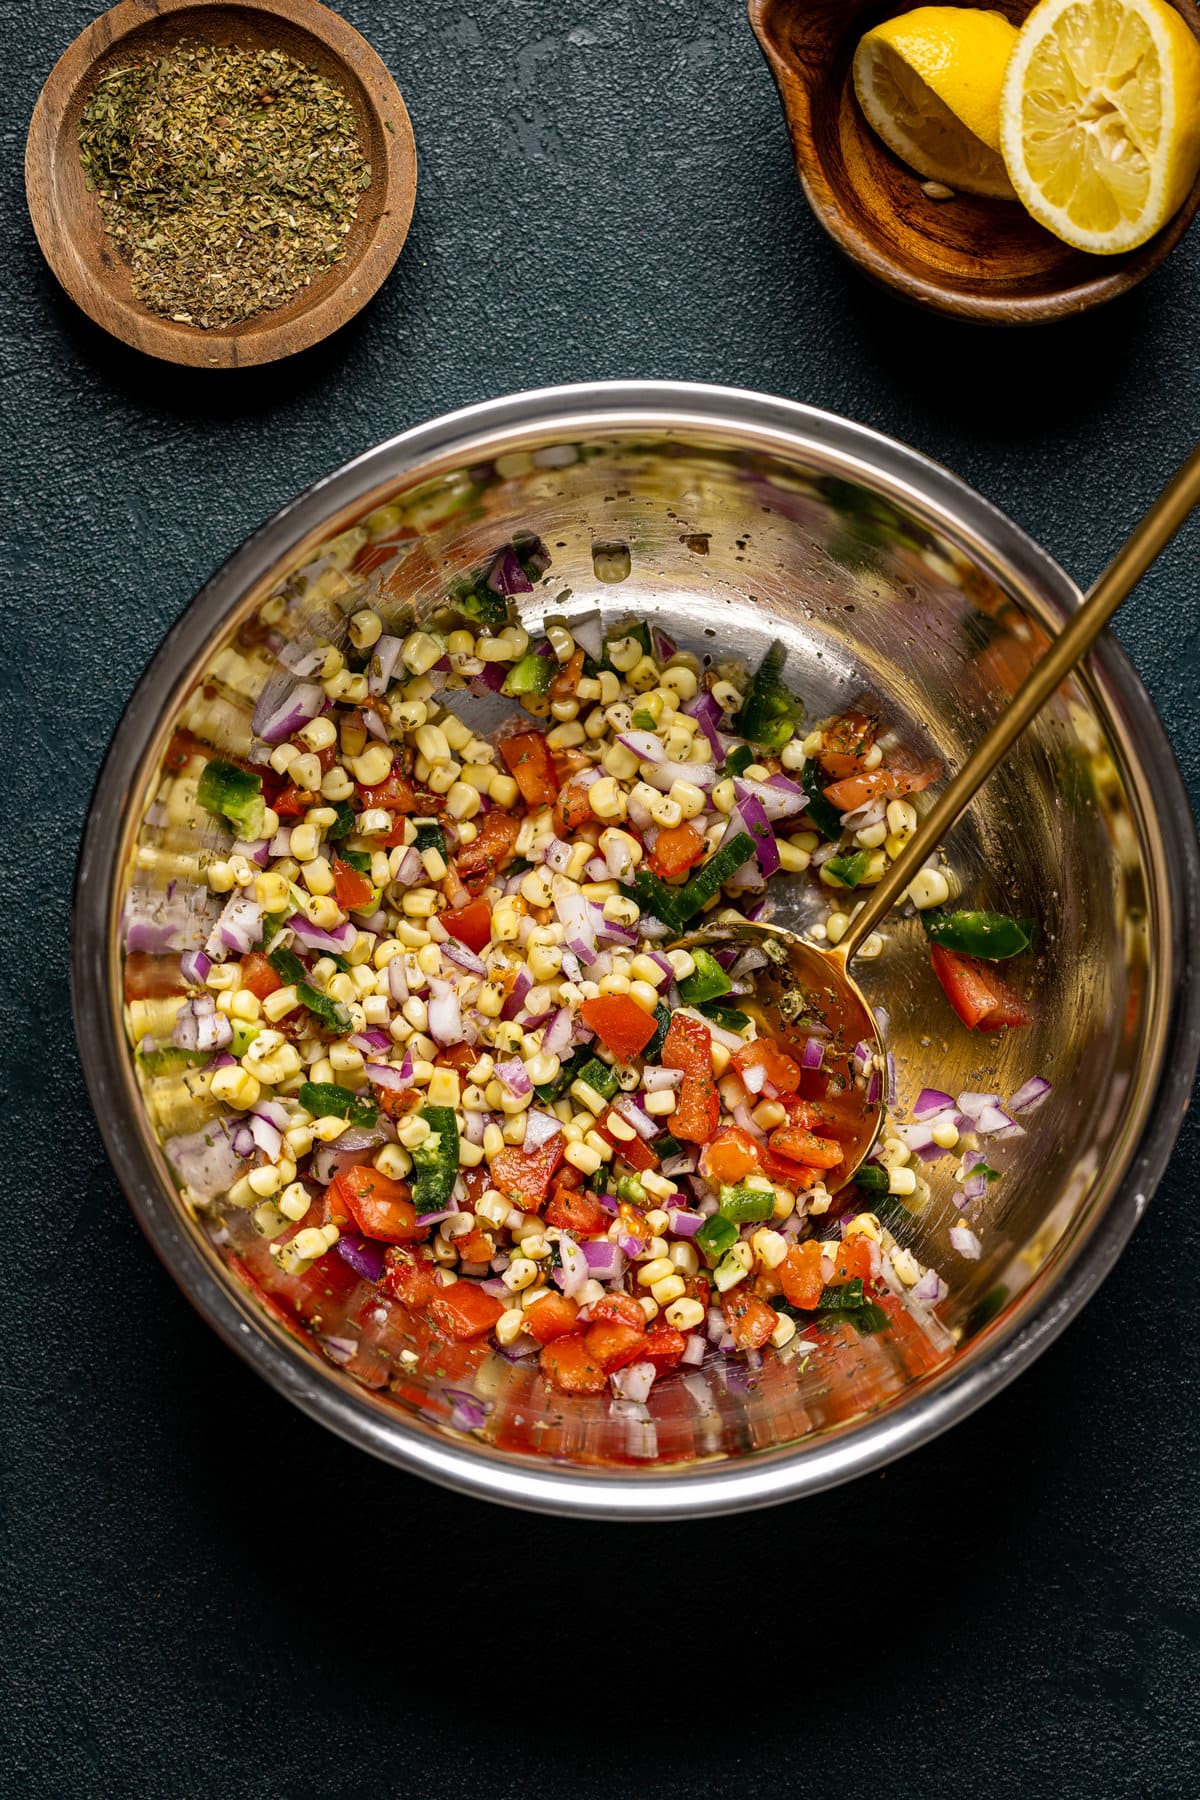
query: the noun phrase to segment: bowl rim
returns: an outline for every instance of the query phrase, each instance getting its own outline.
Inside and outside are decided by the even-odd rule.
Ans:
[[[391,1464],[479,1498],[558,1515],[612,1519],[678,1519],[751,1509],[814,1493],[874,1470],[929,1441],[1005,1387],[1055,1339],[1110,1272],[1146,1207],[1175,1145],[1200,1057],[1200,984],[1190,980],[1189,946],[1200,933],[1200,849],[1190,803],[1169,740],[1130,659],[1107,632],[1090,659],[1103,675],[1106,702],[1141,768],[1153,767],[1169,934],[1164,934],[1159,1071],[1126,1167],[1067,1260],[1043,1283],[1031,1283],[1008,1324],[980,1355],[969,1350],[932,1389],[916,1384],[896,1406],[801,1448],[670,1472],[569,1469],[454,1440],[380,1403],[335,1369],[325,1369],[234,1285],[169,1186],[135,1109],[128,1053],[113,996],[114,895],[121,877],[122,849],[143,791],[145,763],[169,707],[190,682],[195,666],[245,598],[308,535],[326,535],[335,516],[368,500],[375,490],[415,471],[468,466],[521,435],[634,431],[687,436],[707,430],[856,471],[960,537],[1064,613],[1079,604],[1080,592],[1063,570],[1005,514],[938,464],[888,435],[815,408],[746,390],[680,382],[617,381],[533,390],[465,407],[404,431],[337,468],[299,494],[246,539],[200,589],[162,640],[129,698],[97,776],[80,845],[72,907],[71,993],[80,1058],[105,1147],[141,1229],[186,1296],[228,1345],[307,1415]]]

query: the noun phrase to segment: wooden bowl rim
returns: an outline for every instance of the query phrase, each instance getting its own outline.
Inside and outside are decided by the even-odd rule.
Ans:
[[[96,18],[68,46],[54,66],[35,103],[26,144],[25,171],[27,201],[37,241],[55,278],[80,308],[99,326],[135,349],[173,363],[208,368],[234,368],[264,364],[313,346],[352,318],[378,290],[394,266],[407,235],[416,199],[416,147],[408,111],[391,73],[368,41],[340,15],[315,0],[123,0]],[[363,95],[385,149],[384,168],[372,163],[372,186],[382,183],[382,204],[377,219],[356,259],[348,261],[335,284],[310,306],[275,326],[262,326],[263,313],[228,330],[204,330],[167,320],[114,290],[80,249],[73,230],[61,228],[36,177],[58,165],[61,134],[74,97],[121,40],[144,27],[169,21],[172,15],[203,11],[262,15],[316,38]]]
[[[784,10],[805,11],[805,0],[746,0],[749,22],[772,74],[788,124],[800,184],[814,216],[839,249],[873,278],[917,304],[948,315],[991,324],[1038,324],[1077,315],[1132,289],[1163,261],[1185,233],[1200,206],[1200,175],[1179,210],[1147,243],[1117,258],[1093,258],[1098,263],[1112,262],[1115,266],[1091,279],[1071,283],[1054,292],[1024,295],[1011,291],[993,296],[967,294],[914,274],[887,255],[878,243],[849,231],[836,194],[826,178],[818,157],[808,154],[806,140],[813,137],[812,86],[826,74],[784,55],[769,22]],[[1200,35],[1195,13],[1176,7],[1193,31]],[[847,16],[846,30],[853,28],[857,14]],[[795,93],[790,92],[784,75],[793,78]]]

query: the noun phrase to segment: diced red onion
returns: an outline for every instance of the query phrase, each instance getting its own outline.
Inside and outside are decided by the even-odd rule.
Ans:
[[[348,921],[333,930],[326,930],[315,925],[301,913],[297,912],[289,917],[286,922],[288,928],[292,930],[300,943],[310,949],[331,951],[335,954],[342,954],[352,946],[357,934],[354,926]]]
[[[752,1118],[749,1108],[744,1101],[733,1109],[733,1117],[736,1123],[757,1141],[761,1142],[765,1141],[765,1134]]]
[[[926,1270],[912,1289],[913,1296],[922,1304],[929,1306],[938,1304],[948,1290],[935,1270],[931,1268]]]
[[[424,866],[420,855],[414,844],[405,850],[392,879],[398,886],[410,886],[424,881]]]
[[[584,868],[584,874],[589,882],[600,882],[609,879],[609,874],[606,861],[601,856],[597,855],[589,859]]]
[[[684,1071],[651,1065],[643,1069],[642,1084],[646,1092],[651,1093],[676,1088],[681,1085]]]
[[[277,858],[285,857],[290,855],[291,836],[291,827],[281,826],[270,840],[268,848],[270,857]]]
[[[678,1152],[664,1159],[661,1166],[661,1173],[669,1178],[695,1173],[698,1153],[693,1146]]]
[[[667,664],[677,652],[678,645],[659,624],[652,623],[650,628],[651,634],[652,653],[656,661],[661,665]]]
[[[671,1207],[668,1214],[670,1229],[674,1235],[683,1238],[690,1238],[696,1235],[704,1223],[703,1215],[676,1207]]]
[[[512,989],[501,1009],[501,1018],[506,1021],[514,1020],[523,1007],[526,996],[533,985],[533,979],[528,967],[522,964],[515,977]]]
[[[512,545],[506,545],[496,553],[485,577],[486,584],[491,591],[503,597],[532,592],[533,585],[523,568]]]
[[[265,868],[271,854],[269,840],[262,838],[253,840],[235,840],[230,855],[237,854],[261,868]]]
[[[317,683],[299,682],[292,686],[281,700],[268,708],[264,706],[266,691],[260,698],[252,717],[252,731],[267,744],[277,744],[287,739],[318,715],[324,708],[326,698],[323,686]]]
[[[885,1063],[886,1069],[886,1081],[884,1103],[886,1107],[892,1108],[896,1105],[897,1087],[896,1068],[894,1054],[889,1051],[886,1055]]]
[[[938,1090],[923,1087],[913,1108],[913,1120],[922,1120],[944,1111],[955,1104],[953,1096]]]
[[[177,1014],[170,1042],[180,1048],[191,1051],[224,1050],[232,1041],[233,1034],[231,1021],[227,1015],[216,1010],[215,999],[211,994],[201,993],[186,1001]]]
[[[441,1047],[448,1047],[463,1041],[461,1006],[458,994],[450,983],[430,978],[431,997],[427,1003],[428,1032]]]
[[[393,956],[387,964],[389,993],[392,1000],[395,1004],[401,1005],[410,998],[410,990],[407,977],[404,955],[400,953]]]
[[[549,1023],[544,1029],[541,1041],[541,1054],[554,1055],[561,1058],[570,1050],[572,1037],[572,1016],[568,1007],[561,1007],[554,1014]]]
[[[1052,1090],[1052,1083],[1044,1077],[1034,1076],[1024,1083],[1014,1094],[1008,1104],[1008,1113],[1013,1114],[1032,1110],[1044,1100]]]
[[[812,1035],[806,1039],[801,1058],[801,1065],[803,1069],[810,1071],[819,1071],[822,1066],[825,1047],[821,1040]]]
[[[555,910],[559,921],[563,926],[567,946],[582,963],[589,966],[596,961],[595,933],[592,925],[589,902],[579,893],[569,893],[555,898]]]
[[[978,1260],[981,1254],[982,1245],[978,1236],[967,1225],[957,1224],[950,1228],[949,1239],[955,1250],[966,1260]]]
[[[980,1135],[1009,1137],[1024,1134],[1024,1128],[1018,1124],[1000,1106],[987,1106],[973,1120],[974,1128]]]
[[[456,939],[448,937],[442,946],[443,954],[448,960],[468,973],[479,976],[486,976],[486,964],[476,953]]]
[[[706,1343],[704,1337],[694,1332],[687,1335],[681,1361],[682,1366],[702,1366],[706,1349]]]
[[[547,844],[543,853],[543,862],[555,872],[565,875],[573,852],[573,846],[556,837]]]
[[[666,793],[676,781],[689,783],[707,792],[717,784],[716,768],[711,762],[701,763],[662,761],[646,768],[645,781],[659,791]]]
[[[610,1383],[617,1396],[624,1400],[642,1403],[646,1400],[656,1377],[657,1369],[654,1362],[647,1360],[633,1363],[610,1374]]]
[[[562,1129],[560,1121],[551,1114],[537,1107],[531,1107],[525,1114],[526,1122],[523,1148],[526,1153],[531,1153],[539,1148]]]
[[[515,1057],[495,1064],[495,1075],[515,1098],[520,1098],[532,1092],[532,1084],[525,1065],[520,1058]]]
[[[930,1147],[937,1148],[934,1142],[930,1125],[924,1122],[897,1123],[890,1126],[891,1131],[912,1151],[921,1152]]]
[[[696,720],[711,746],[714,762],[722,761],[725,754],[724,742],[718,729],[722,715],[721,710],[710,691],[701,689],[691,701],[686,703],[682,710]]]
[[[644,1141],[656,1136],[660,1129],[659,1123],[640,1107],[631,1094],[623,1093],[614,1100],[613,1108],[638,1134]]]
[[[234,1149],[240,1157],[245,1158],[251,1156],[255,1150],[255,1144],[253,1135],[246,1123],[238,1123],[233,1127],[232,1136],[232,1144]]]
[[[988,1190],[988,1178],[984,1173],[969,1175],[961,1185],[960,1196],[960,1203],[964,1206],[974,1204],[985,1198]]]
[[[754,785],[736,777],[734,785],[738,803],[737,810],[753,842],[756,862],[764,878],[773,875],[780,867],[780,853],[766,810],[754,790]]]
[[[744,1049],[744,1041],[741,1037],[715,1024],[691,1008],[684,1007],[678,1009],[682,1015],[692,1018],[705,1026],[714,1040],[732,1051]]]
[[[377,1284],[383,1276],[385,1247],[382,1242],[363,1236],[340,1234],[334,1247],[339,1255],[360,1277]]]
[[[253,1114],[248,1122],[255,1146],[272,1162],[278,1161],[283,1145],[282,1133],[275,1124],[259,1114]]]
[[[793,782],[785,782],[785,778],[776,776],[764,782],[744,777],[737,778],[739,802],[748,796],[758,801],[768,821],[773,823],[798,817],[807,807],[807,797],[803,789]]]
[[[568,1298],[573,1298],[591,1275],[590,1266],[584,1250],[569,1233],[562,1231],[559,1238],[560,1268],[555,1271],[554,1280]]]
[[[454,1205],[440,1210],[418,1215],[418,1222],[423,1225],[430,1225],[439,1224],[448,1218],[455,1216],[458,1210]]]
[[[406,1077],[402,1067],[376,1061],[368,1061],[365,1065],[365,1075],[372,1084],[389,1091],[403,1091],[412,1085],[411,1057],[407,1057],[410,1067]]]
[[[869,1078],[867,1090],[867,1101],[870,1106],[876,1104],[879,1100],[882,1089],[881,1078],[878,1069],[873,1069]]]
[[[283,1133],[288,1128],[291,1116],[287,1107],[280,1101],[265,1098],[261,1098],[253,1110],[256,1115],[266,1120]]]
[[[387,1033],[378,1029],[368,1029],[361,1032],[353,1033],[348,1040],[351,1046],[366,1054],[381,1051],[387,1052],[391,1046],[391,1041]]]
[[[618,1243],[607,1240],[585,1242],[582,1246],[589,1276],[602,1282],[618,1279],[623,1275],[626,1264],[625,1254]]]
[[[666,762],[666,754],[662,740],[652,732],[636,730],[618,734],[618,743],[644,763],[659,764]]]
[[[380,698],[386,693],[401,654],[403,640],[397,636],[384,634],[376,642],[372,650],[367,680],[368,692],[373,698]]]
[[[758,1064],[749,1066],[740,1072],[741,1079],[744,1085],[750,1093],[756,1096],[761,1096],[766,1080],[766,1071],[764,1067]]]
[[[997,1094],[989,1094],[967,1091],[960,1094],[957,1099],[957,1105],[960,1111],[966,1114],[972,1119],[976,1118],[987,1109],[999,1107],[1001,1097]]]
[[[212,961],[203,950],[193,949],[183,953],[180,958],[180,970],[184,980],[191,984],[202,985],[211,971]]]

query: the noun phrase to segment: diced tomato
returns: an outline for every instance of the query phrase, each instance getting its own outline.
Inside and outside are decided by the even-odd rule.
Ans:
[[[545,1201],[555,1174],[564,1154],[565,1142],[562,1133],[555,1133],[533,1152],[527,1153],[519,1147],[507,1146],[491,1159],[490,1166],[493,1184],[505,1196],[511,1198],[525,1210],[537,1210]]]
[[[645,1048],[657,1030],[657,1023],[653,1016],[626,994],[604,995],[584,1001],[578,1012],[582,1022],[595,1033],[619,1061],[628,1062]]]
[[[824,788],[825,798],[842,814],[876,799],[922,791],[940,771],[940,764],[921,760],[900,746],[888,754],[888,764],[869,771],[861,771],[834,782]]]
[[[500,752],[528,807],[532,809],[551,804],[559,791],[553,761],[545,736],[541,732],[531,731],[515,734],[499,741]]]
[[[610,1122],[614,1116],[610,1111],[597,1124],[598,1133],[613,1147],[615,1154],[623,1160],[637,1173],[658,1167],[659,1158],[648,1143],[635,1133],[631,1138],[623,1138],[613,1131]]]
[[[806,1190],[816,1182],[818,1174],[816,1169],[804,1166],[775,1152],[768,1143],[759,1147],[760,1164],[762,1172],[770,1180],[798,1193]]]
[[[612,1222],[612,1216],[591,1193],[559,1184],[544,1215],[546,1224],[570,1232],[577,1237],[593,1237],[606,1232]]]
[[[541,1350],[539,1361],[542,1372],[546,1379],[562,1392],[595,1394],[603,1391],[607,1385],[607,1376],[603,1368],[590,1351],[583,1334],[573,1334],[555,1340]]]
[[[686,1346],[686,1339],[683,1333],[669,1327],[656,1325],[647,1331],[641,1342],[637,1359],[653,1362],[659,1374],[678,1366]]]
[[[1015,1028],[1029,1024],[1030,1013],[1007,981],[982,961],[949,950],[935,943],[931,945],[931,958],[934,972],[961,1021],[970,1029],[997,1030],[1004,1026]]]
[[[702,859],[704,848],[704,837],[690,822],[677,827],[660,830],[647,864],[650,870],[664,879],[673,879],[683,875]]]
[[[188,985],[181,973],[179,953],[160,955],[144,952],[132,952],[126,956],[123,970],[124,996],[127,1001],[161,999],[186,993]]]
[[[735,1185],[749,1174],[759,1172],[761,1166],[756,1142],[748,1132],[737,1126],[724,1127],[703,1150],[700,1165],[701,1173],[708,1179],[720,1184]]]
[[[822,1252],[818,1242],[810,1240],[790,1247],[777,1273],[785,1297],[791,1305],[805,1309],[816,1308],[825,1285],[821,1273]]]
[[[289,783],[279,793],[272,804],[275,812],[282,819],[300,816],[318,804],[319,796],[314,790],[299,789],[294,783]]]
[[[732,1062],[739,1072],[761,1067],[767,1080],[782,1094],[794,1093],[799,1088],[802,1072],[800,1066],[780,1045],[770,1038],[758,1038],[733,1053]]]
[[[778,1322],[778,1317],[773,1308],[753,1294],[743,1281],[722,1296],[721,1304],[726,1323],[738,1350],[761,1349],[770,1339]]]
[[[575,695],[583,675],[585,656],[584,650],[580,646],[573,653],[569,660],[554,677],[550,685],[549,698],[551,702],[571,700]]]
[[[462,1261],[475,1264],[488,1263],[495,1253],[495,1245],[488,1233],[477,1225],[471,1232],[455,1241],[455,1247]]]
[[[829,1278],[829,1285],[842,1285],[854,1279],[867,1279],[872,1275],[873,1259],[870,1243],[863,1235],[857,1234],[841,1241],[836,1254],[834,1271]]]
[[[554,820],[556,829],[560,836],[567,837],[594,817],[588,797],[588,787],[577,779],[573,779],[560,790],[554,805]]]
[[[257,951],[252,951],[241,960],[241,986],[261,1001],[284,985],[264,954]]]
[[[394,1120],[401,1120],[421,1105],[423,1096],[420,1090],[413,1088],[398,1090],[387,1088],[377,1088],[373,1090],[377,1101],[385,1115]]]
[[[593,1321],[585,1334],[585,1343],[591,1355],[607,1373],[626,1366],[640,1359],[646,1333],[622,1322],[607,1321]]]
[[[408,1184],[391,1179],[369,1165],[357,1165],[336,1176],[331,1184],[331,1204],[345,1208],[362,1235],[394,1243],[407,1243],[427,1237],[429,1227],[419,1227]]]
[[[860,712],[851,709],[825,730],[822,746],[818,753],[818,759],[823,770],[833,780],[848,776],[859,769],[863,757],[874,742],[878,722]]]
[[[483,1289],[481,1285],[471,1280],[460,1280],[448,1288],[440,1288],[426,1306],[428,1317],[443,1335],[455,1341],[468,1340],[482,1335],[492,1329],[505,1309],[501,1302]]]
[[[335,894],[338,906],[345,911],[360,909],[370,902],[375,890],[369,878],[335,855],[333,864],[334,870]]]
[[[573,1300],[561,1294],[547,1294],[544,1298],[536,1302],[524,1312],[524,1321],[529,1331],[539,1343],[546,1344],[575,1330],[578,1308]]]
[[[684,1075],[675,1111],[671,1116],[671,1132],[679,1139],[705,1144],[714,1136],[720,1120],[720,1102],[712,1066],[711,1035],[706,1027],[699,1021],[678,1013],[673,1016],[664,1046],[662,1059],[664,1066],[681,1069]]]
[[[476,838],[459,850],[455,859],[458,875],[468,887],[477,892],[511,861],[521,822],[516,816],[496,806],[482,816]]]
[[[625,1325],[643,1334],[646,1329],[646,1316],[638,1301],[631,1295],[620,1292],[607,1292],[590,1309],[592,1324],[606,1323]]]
[[[831,1139],[821,1137],[798,1125],[787,1124],[776,1129],[770,1135],[769,1146],[778,1153],[805,1166],[825,1170],[836,1167],[843,1159],[843,1147]]]
[[[491,910],[481,898],[462,908],[442,914],[441,919],[448,933],[477,954],[485,949],[491,938]]]
[[[419,1247],[406,1252],[392,1246],[385,1253],[385,1266],[382,1284],[384,1292],[390,1297],[413,1309],[423,1308],[438,1290],[435,1275],[436,1266],[429,1252]]]

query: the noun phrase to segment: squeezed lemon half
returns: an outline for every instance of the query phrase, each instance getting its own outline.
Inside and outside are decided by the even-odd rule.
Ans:
[[[1003,82],[1000,112],[1000,146],[1014,189],[1031,215],[1064,241],[1091,253],[1111,254],[1132,249],[1150,239],[1182,204],[1200,168],[1200,44],[1167,0],[1041,0],[1022,27]]]
[[[987,196],[1013,199],[1014,193],[1001,152],[1000,103],[1006,68],[1019,38],[1015,27],[998,12],[962,7],[929,5],[891,19],[867,32],[857,46],[852,71],[857,98],[871,126],[893,152],[918,173],[956,189]]]

